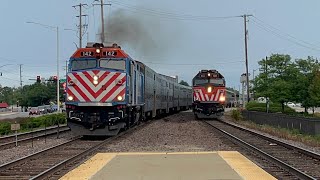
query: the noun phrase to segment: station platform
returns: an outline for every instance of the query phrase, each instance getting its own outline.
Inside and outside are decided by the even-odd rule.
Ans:
[[[103,179],[122,180],[216,180],[231,179],[235,180],[239,179],[276,179],[256,165],[237,151],[218,151],[216,152],[192,152],[152,153],[99,153],[62,177],[61,180],[77,180],[82,179],[99,180]]]

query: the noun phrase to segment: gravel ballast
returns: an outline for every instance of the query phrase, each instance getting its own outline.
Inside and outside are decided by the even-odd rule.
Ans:
[[[155,120],[142,129],[139,129],[128,136],[121,137],[114,142],[105,146],[104,151],[109,152],[169,152],[212,151],[224,151],[233,150],[233,148],[228,145],[223,143],[224,142],[218,138],[222,136],[213,132],[212,128],[200,121],[195,121],[192,112],[181,112],[158,120]]]
[[[59,135],[59,139],[56,138],[58,137],[54,135],[46,138],[46,143],[44,138],[39,139],[35,139],[33,142],[33,148],[32,146],[32,142],[25,144],[21,145],[20,147],[19,143],[17,147],[16,147],[0,151],[0,165],[4,164],[28,155],[38,152],[45,149],[68,141],[73,136],[71,132],[65,132],[67,133],[62,133]]]

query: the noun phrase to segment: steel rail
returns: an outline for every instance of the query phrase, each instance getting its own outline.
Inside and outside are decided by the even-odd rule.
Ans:
[[[34,139],[41,138],[49,136],[56,134],[58,133],[51,130],[54,130],[58,128],[53,128],[49,130],[47,131],[51,131],[45,134],[38,135],[31,137],[22,139],[18,139],[17,143],[24,143],[30,141]],[[12,141],[0,144],[0,150],[9,149],[7,148],[14,147],[16,145],[16,141],[14,140]],[[60,127],[59,133],[62,133],[70,131],[70,129],[65,126],[62,128]]]
[[[85,150],[81,150],[70,156],[63,157],[54,164],[44,169],[28,178],[35,179],[45,179],[50,177],[54,177],[56,172],[62,172],[66,171],[66,167],[72,163],[77,164],[85,160],[89,156],[90,158],[92,154],[99,151],[99,149],[108,143],[116,139],[125,135],[129,134],[138,128],[141,128],[153,122],[147,121],[149,122],[144,122],[137,125],[127,130],[122,132],[116,136],[111,137],[101,142],[101,141],[91,145]],[[19,167],[22,164],[26,164],[30,161],[36,160],[40,158],[45,160],[48,152],[55,151],[59,149],[69,145],[80,139],[80,137],[73,137],[75,138],[60,144],[32,154],[18,159],[7,163],[0,166],[0,172],[4,172],[13,168]],[[17,178],[14,174],[10,174],[7,178],[13,177]],[[71,166],[69,170],[75,167]],[[26,173],[27,175],[27,170]]]
[[[288,164],[273,156],[254,146],[231,134],[213,125],[206,121],[204,121],[204,122],[217,130],[221,132],[232,140],[233,140],[242,147],[250,149],[257,153],[261,156],[269,160],[275,164],[276,164],[284,169],[288,170],[291,173],[295,175],[299,178],[304,179],[316,180],[317,179],[299,170]]]
[[[290,149],[297,151],[303,154],[319,160],[320,160],[320,154],[309,150],[304,148],[300,147],[290,144],[284,142],[264,135],[253,131],[249,129],[241,127],[237,125],[229,123],[224,121],[219,121],[221,122],[228,125],[243,131],[245,131],[253,135],[258,136],[261,138],[266,139],[264,140],[270,141],[274,143],[278,144],[287,148]]]
[[[50,126],[52,127],[48,127],[45,129],[41,128],[43,129],[38,129],[36,130],[23,133],[16,134],[19,136],[17,137],[22,136],[23,136],[36,133],[43,132],[46,130],[49,130],[56,129],[58,126]],[[2,139],[3,140],[11,138],[15,138],[15,134],[10,134],[12,135],[5,136],[1,136],[0,139],[0,143]],[[67,127],[67,125],[61,125],[63,126],[59,126],[61,128]]]
[[[56,172],[70,164],[78,159],[80,159],[94,152],[104,145],[118,138],[128,134],[132,132],[138,128],[141,128],[150,123],[148,122],[144,122],[127,130],[122,132],[116,136],[111,137],[96,145],[76,155],[57,164],[49,169],[46,170],[34,177],[30,178],[30,180],[45,179],[51,176]]]
[[[16,160],[14,160],[10,162],[6,163],[2,165],[0,165],[0,172],[4,170],[5,169],[15,166],[17,164],[19,164],[28,160],[29,159],[34,158],[41,155],[41,154],[49,151],[54,149],[65,145],[73,142],[81,138],[79,137],[75,137],[68,141],[49,148],[47,148],[41,151],[34,153],[33,154],[22,157]]]

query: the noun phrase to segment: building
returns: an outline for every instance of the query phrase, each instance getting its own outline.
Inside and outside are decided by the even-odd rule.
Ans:
[[[0,110],[1,112],[6,111],[7,111],[9,106],[6,102],[2,102],[1,104],[0,102]]]

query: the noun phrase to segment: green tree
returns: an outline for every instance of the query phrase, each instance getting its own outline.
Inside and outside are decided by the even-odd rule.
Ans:
[[[309,107],[313,107],[317,105],[315,88],[317,87],[317,81],[315,73],[319,68],[319,62],[315,59],[311,57],[307,57],[307,59],[299,59],[292,61],[289,55],[272,54],[267,61],[263,59],[259,62],[260,68],[263,72],[258,75],[254,82],[254,90],[258,96],[266,96],[270,98],[272,102],[277,102],[282,104],[284,109],[284,103],[289,101],[300,102],[305,108],[305,112]],[[311,92],[315,93],[312,97]]]
[[[179,84],[187,86],[189,86],[189,84],[185,81],[181,80],[179,83]]]
[[[5,102],[11,105],[14,105],[15,104],[17,100],[16,96],[17,92],[16,93],[17,89],[15,88],[9,87],[5,86],[7,87],[1,87],[0,85],[0,102]]]
[[[276,102],[282,103],[292,99],[292,94],[290,89],[292,82],[292,72],[297,72],[294,65],[291,61],[291,57],[288,55],[273,54],[266,62],[265,58],[258,62],[260,66],[261,73],[255,78],[254,85],[254,89],[253,89],[256,93],[257,97],[261,96],[265,97],[269,97],[271,101]]]
[[[316,103],[313,98],[312,98],[309,90],[315,76],[315,71],[319,68],[319,64],[317,60],[309,56],[307,59],[299,59],[295,61],[295,63],[299,71],[299,75],[295,77],[295,83],[293,87],[292,88],[295,93],[295,94],[294,98],[296,102],[301,102],[303,106],[304,108],[305,106],[305,113],[309,107],[315,107]]]
[[[312,83],[310,85],[308,91],[309,89],[309,92],[311,100],[314,104],[314,106],[320,106],[320,71],[315,71],[314,74],[315,75],[313,79],[312,78]]]

